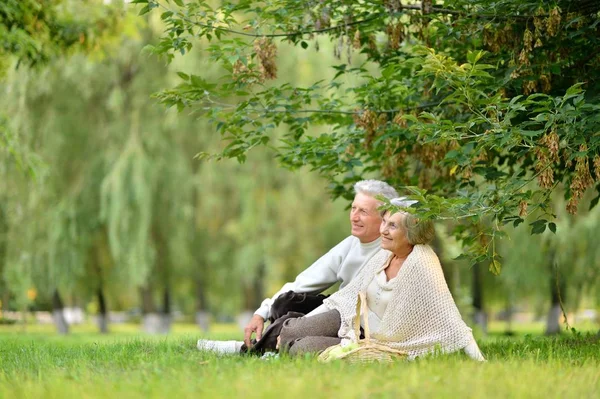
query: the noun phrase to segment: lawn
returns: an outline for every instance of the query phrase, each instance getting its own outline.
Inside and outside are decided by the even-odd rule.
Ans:
[[[27,332],[20,332],[18,327],[0,327],[0,397],[52,398],[139,397],[246,397],[266,398],[299,397],[305,398],[330,397],[362,398],[367,397],[489,397],[596,398],[600,396],[600,342],[595,334],[567,334],[559,338],[548,338],[529,335],[506,338],[495,336],[481,341],[481,347],[489,361],[484,364],[475,363],[460,354],[389,365],[350,365],[342,363],[321,364],[312,358],[292,359],[286,358],[265,360],[237,356],[219,357],[195,350],[195,342],[199,335],[192,326],[180,326],[169,336],[148,337],[139,335],[137,326],[114,326],[112,335],[102,336],[93,332],[91,326],[78,326],[70,337],[62,337],[48,333],[47,327],[28,327]],[[215,338],[234,338],[237,334],[236,327],[216,325],[210,335]]]

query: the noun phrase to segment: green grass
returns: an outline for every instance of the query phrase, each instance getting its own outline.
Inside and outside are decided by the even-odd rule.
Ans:
[[[551,338],[527,336],[512,338],[495,337],[481,342],[481,347],[489,361],[484,364],[476,363],[459,354],[390,365],[349,365],[344,363],[320,364],[313,358],[264,360],[238,356],[218,357],[195,350],[195,342],[199,335],[193,327],[178,326],[174,334],[168,336],[150,337],[140,335],[138,326],[113,326],[114,334],[104,336],[94,333],[92,327],[79,326],[70,337],[59,337],[43,328],[28,328],[27,333],[19,333],[18,326],[0,328],[0,397],[49,398],[144,397],[234,397],[267,398],[300,397],[304,398],[331,397],[359,398],[370,397],[441,397],[456,398],[469,397],[486,398],[490,397],[595,398],[600,396],[600,343],[596,335],[582,334]],[[234,338],[238,333],[234,326],[215,326],[210,336],[218,338]]]

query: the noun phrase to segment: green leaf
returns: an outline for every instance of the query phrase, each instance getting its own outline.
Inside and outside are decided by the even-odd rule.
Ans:
[[[529,224],[532,226],[531,233],[532,235],[536,234],[540,234],[544,232],[546,229],[547,220],[543,219],[541,219]]]
[[[184,5],[183,0],[173,0],[178,6],[183,7]]]
[[[600,199],[600,194],[594,198],[590,203],[589,211],[590,210],[591,210],[599,203]]]
[[[204,79],[197,75],[191,75],[191,83],[195,86],[201,87],[205,87],[205,85],[206,81]]]
[[[145,14],[149,12],[150,12],[151,9],[149,5],[147,5],[143,7],[140,11],[138,15],[140,15],[140,16]]]
[[[461,254],[454,258],[452,259],[454,260],[458,260],[468,259],[472,258],[468,255],[464,253],[461,253]]]
[[[555,234],[556,234],[556,224],[553,222],[552,222],[548,224],[548,227],[551,232]]]
[[[499,275],[501,270],[501,263],[495,258],[493,258],[490,263],[489,268],[490,272],[491,272],[495,275]]]
[[[237,54],[233,54],[235,55],[232,55],[227,58],[230,64],[234,65],[240,58],[241,57]]]
[[[584,83],[583,82],[579,82],[568,88],[566,92],[566,96],[572,96],[583,92],[583,89],[581,88]]]
[[[478,61],[485,55],[485,51],[480,50],[476,52],[474,51],[469,51],[467,55],[467,59],[470,64],[474,64]]]
[[[308,43],[306,41],[302,41],[300,44],[303,49],[307,49],[308,47]]]

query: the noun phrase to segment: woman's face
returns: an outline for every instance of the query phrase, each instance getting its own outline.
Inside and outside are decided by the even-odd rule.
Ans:
[[[386,212],[383,217],[380,229],[382,240],[381,247],[396,254],[400,254],[404,252],[408,249],[412,249],[412,245],[408,241],[402,223],[403,214],[401,213],[390,214],[390,212]]]

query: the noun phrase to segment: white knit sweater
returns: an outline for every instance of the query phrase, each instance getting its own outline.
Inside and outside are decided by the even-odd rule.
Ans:
[[[344,288],[359,272],[367,263],[373,255],[381,251],[381,239],[379,238],[369,243],[361,243],[359,239],[353,236],[349,236],[338,244],[296,277],[294,282],[286,283],[273,297],[265,299],[255,313],[259,315],[265,320],[269,317],[272,304],[278,296],[289,291],[300,293],[320,293],[340,281],[340,289]]]
[[[443,352],[452,352],[465,348],[474,342],[471,329],[464,323],[448,288],[438,258],[432,248],[426,245],[416,245],[405,261],[394,280],[393,297],[388,304],[377,332],[370,336],[376,341],[382,341],[395,348],[407,352],[410,358],[429,353],[438,349]],[[326,308],[339,310],[342,322],[338,335],[342,338],[354,340],[353,321],[358,293],[365,292],[374,275],[384,268],[391,253],[384,250],[375,255],[350,284],[324,301]]]

